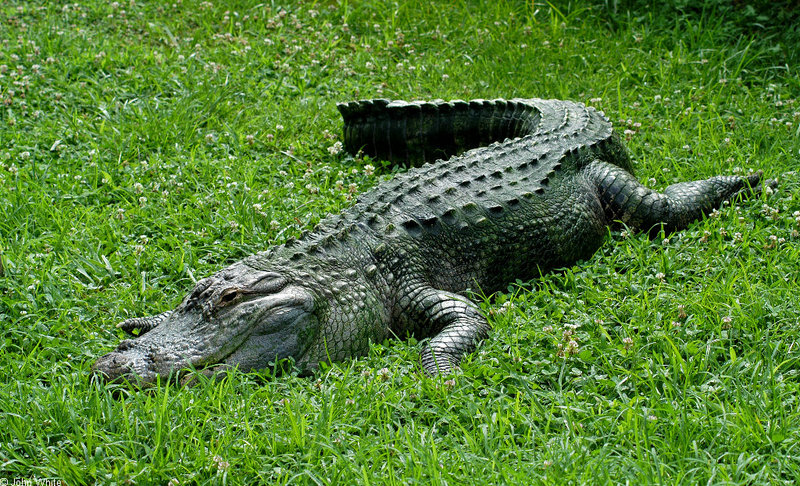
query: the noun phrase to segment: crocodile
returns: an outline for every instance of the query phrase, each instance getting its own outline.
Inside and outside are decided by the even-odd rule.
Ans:
[[[589,258],[602,244],[611,225],[654,233],[678,231],[733,197],[757,195],[774,181],[764,181],[760,172],[744,176],[723,176],[674,184],[659,192],[645,187],[634,177],[631,158],[603,112],[576,102],[534,99],[410,102],[366,99],[337,105],[344,120],[344,147],[349,151],[412,166],[359,196],[354,204],[340,214],[327,217],[302,237],[247,257],[196,283],[193,289],[175,309],[151,317],[126,319],[117,326],[136,337],[122,341],[114,351],[98,358],[92,372],[107,382],[124,380],[145,385],[166,380],[186,380],[188,367],[210,376],[233,366],[245,371],[265,369],[288,357],[301,372],[311,372],[322,362],[335,362],[366,354],[371,342],[414,336],[423,340],[420,365],[428,375],[449,374],[488,334],[491,326],[478,306],[468,297],[470,289],[488,294],[505,290],[510,282],[524,281]]]

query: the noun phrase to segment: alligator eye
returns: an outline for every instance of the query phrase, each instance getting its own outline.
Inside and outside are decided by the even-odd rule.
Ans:
[[[224,292],[220,297],[218,302],[218,306],[222,307],[230,304],[236,301],[240,295],[239,289],[232,288],[224,291]]]

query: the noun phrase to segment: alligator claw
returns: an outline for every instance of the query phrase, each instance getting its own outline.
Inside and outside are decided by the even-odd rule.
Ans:
[[[759,170],[758,171],[742,178],[743,186],[740,190],[735,193],[733,197],[741,197],[745,198],[758,196],[767,189],[774,189],[777,185],[777,179],[762,179],[763,175],[763,171]]]
[[[125,320],[119,323],[116,327],[121,329],[128,334],[135,336],[140,336],[155,328],[170,316],[174,311],[168,311],[161,314],[149,317],[131,318]]]

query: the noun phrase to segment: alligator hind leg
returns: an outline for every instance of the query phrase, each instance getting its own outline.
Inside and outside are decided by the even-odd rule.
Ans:
[[[774,181],[763,181],[761,172],[744,177],[734,176],[718,176],[703,180],[674,184],[667,187],[662,194],[642,185],[631,174],[616,166],[604,162],[596,161],[586,166],[583,173],[595,186],[607,218],[609,222],[620,221],[637,229],[654,232],[662,225],[667,232],[683,229],[691,223],[720,206],[723,202],[739,196],[757,196],[765,186],[774,186]]]
[[[408,303],[408,307],[405,312],[406,318],[417,322],[417,329],[432,337],[430,341],[421,351],[421,360],[424,371],[430,375],[447,374],[457,367],[463,356],[473,351],[481,340],[486,338],[490,330],[490,325],[476,305],[463,296],[431,288],[427,288],[415,293]]]

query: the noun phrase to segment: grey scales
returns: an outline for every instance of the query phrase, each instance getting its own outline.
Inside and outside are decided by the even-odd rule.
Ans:
[[[178,377],[187,366],[210,375],[234,366],[246,371],[266,368],[288,357],[300,370],[311,371],[321,362],[334,362],[366,354],[371,343],[391,337],[428,339],[421,350],[422,368],[429,374],[447,374],[488,335],[491,326],[477,305],[464,295],[469,288],[488,294],[506,289],[510,282],[533,279],[543,273],[590,257],[602,244],[610,224],[651,232],[680,230],[732,197],[758,194],[766,184],[758,173],[743,177],[723,176],[671,185],[661,193],[641,185],[633,175],[630,157],[603,113],[577,102],[533,99],[409,102],[378,99],[338,104],[344,120],[344,145],[347,151],[415,166],[359,196],[356,203],[338,215],[328,217],[302,237],[243,259],[200,281],[175,309],[152,317],[127,319],[118,326],[137,337],[122,341],[114,351],[99,358],[92,367],[95,374],[108,382],[126,379],[143,385]]]

